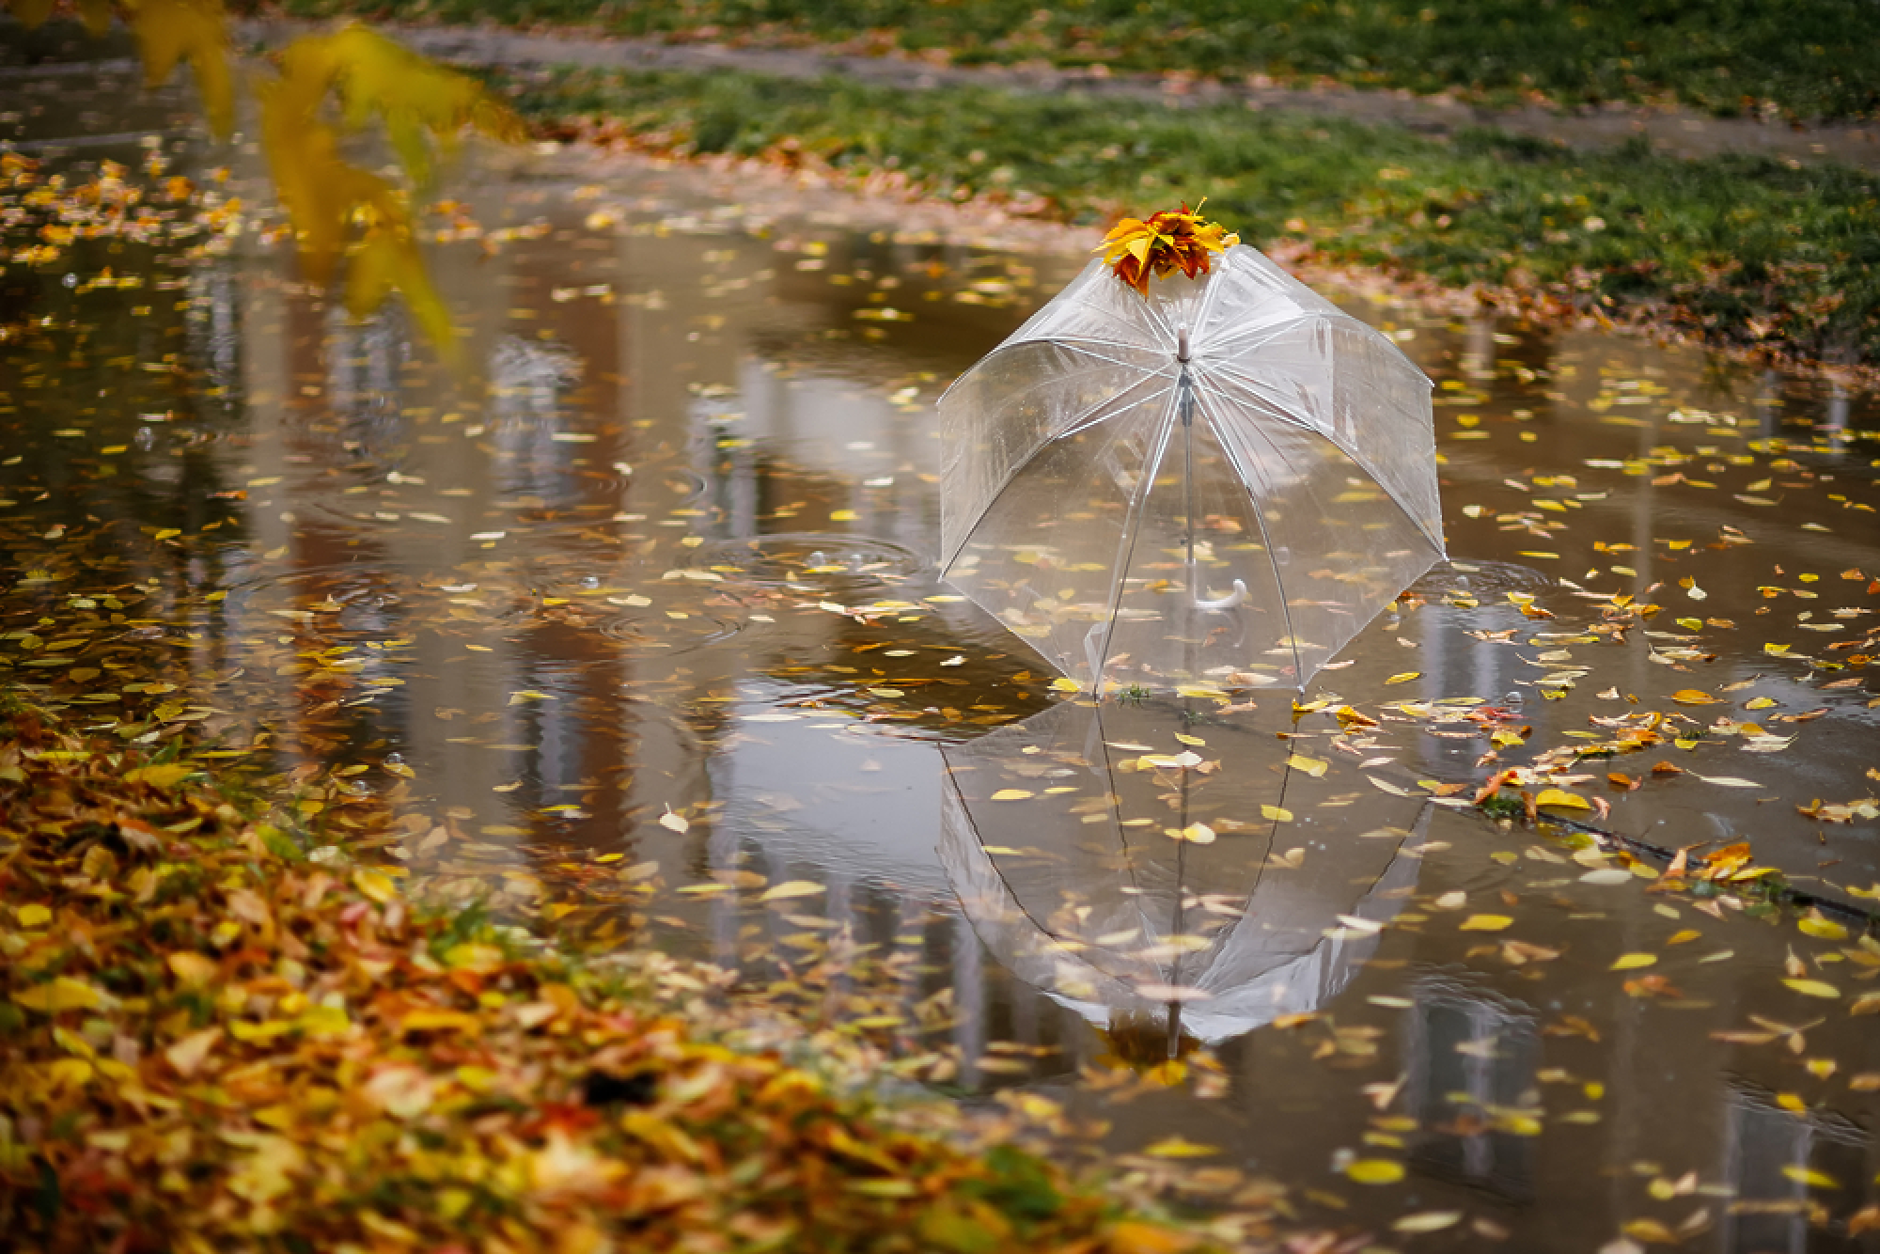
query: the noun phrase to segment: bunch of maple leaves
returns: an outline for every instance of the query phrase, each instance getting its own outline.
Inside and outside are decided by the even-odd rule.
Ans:
[[[310,863],[287,830],[247,816],[185,762],[148,761],[109,742],[81,742],[28,710],[13,713],[0,759],[0,1222],[13,1248],[52,1250],[406,1249],[443,1250],[1055,1250],[1088,1254],[1170,1254],[1197,1246],[1196,1237],[1137,1218],[1037,1158],[1005,1146],[985,1155],[885,1112],[863,1087],[708,1038],[660,987],[660,958],[604,966],[518,944],[471,912],[447,916],[414,906],[386,870]]]
[[[1159,211],[1144,219],[1122,218],[1097,248],[1118,279],[1146,296],[1150,277],[1164,278],[1178,269],[1189,279],[1211,272],[1210,254],[1223,252],[1239,242],[1239,236],[1227,233],[1224,227],[1200,216],[1200,204],[1192,212],[1184,202],[1179,210]]]
[[[366,26],[348,23],[330,34],[301,36],[276,57],[276,73],[257,77],[261,138],[282,206],[288,214],[307,278],[324,287],[334,279],[342,256],[346,258],[345,304],[354,318],[369,316],[397,291],[426,335],[448,357],[455,341],[447,311],[432,283],[420,252],[407,192],[428,187],[434,170],[433,148],[451,148],[462,131],[471,128],[507,143],[522,139],[526,127],[473,79],[436,65]],[[220,139],[233,133],[237,105],[226,15],[221,0],[71,0],[70,6],[91,33],[101,36],[120,15],[137,39],[149,87],[160,86],[185,61],[190,65],[211,131]],[[411,188],[402,188],[344,158],[343,138],[377,119],[408,175]],[[5,6],[28,28],[44,23],[62,7],[58,0],[4,0]],[[338,118],[328,118],[337,100]]]

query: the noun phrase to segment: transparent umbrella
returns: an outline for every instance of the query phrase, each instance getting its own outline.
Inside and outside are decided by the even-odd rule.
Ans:
[[[1086,698],[1067,702],[966,744],[946,747],[940,855],[969,920],[988,949],[1010,972],[1100,1026],[1151,1020],[1162,1025],[1171,1058],[1185,1036],[1210,1043],[1250,1031],[1284,1014],[1312,1011],[1344,987],[1416,881],[1418,861],[1400,848],[1429,812],[1424,801],[1364,789],[1287,766],[1298,742],[1277,739],[1273,727],[1238,718],[1200,721],[1183,701],[1164,698],[1098,704]]]
[[[1382,334],[1311,291],[1253,248],[1236,245],[1217,256],[1209,273],[1155,279],[1142,295],[1098,260],[943,395],[942,560],[944,577],[1028,641],[1046,660],[1090,689],[1128,683],[1158,689],[1213,683],[1303,685],[1395,596],[1443,556],[1428,379]]]

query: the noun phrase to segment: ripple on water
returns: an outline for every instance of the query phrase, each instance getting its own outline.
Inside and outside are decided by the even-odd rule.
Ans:
[[[1481,559],[1453,559],[1434,567],[1410,587],[1410,592],[1426,600],[1437,600],[1448,594],[1457,593],[1483,597],[1515,592],[1538,594],[1558,586],[1558,581],[1547,573],[1521,564]]]
[[[887,541],[835,533],[796,532],[708,542],[690,553],[690,564],[742,582],[764,586],[807,588],[851,587],[899,582],[925,569],[929,564],[910,550]]]
[[[688,614],[681,619],[656,611],[618,615],[601,623],[599,629],[601,634],[639,649],[667,654],[685,652],[707,647],[731,638],[743,629],[744,624],[735,620],[699,614]]]

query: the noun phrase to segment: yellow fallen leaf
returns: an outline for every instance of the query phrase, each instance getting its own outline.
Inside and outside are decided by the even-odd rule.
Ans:
[[[1073,678],[1060,676],[1052,681],[1049,686],[1054,691],[1073,693],[1082,691],[1082,685]]]
[[[168,955],[166,962],[170,969],[186,987],[200,987],[208,983],[217,974],[219,967],[215,961],[199,953],[179,950]]]
[[[1658,960],[1656,954],[1637,952],[1622,955],[1611,964],[1610,970],[1630,970],[1655,965]]]
[[[130,782],[143,782],[159,788],[170,789],[197,769],[192,765],[180,763],[165,763],[136,768],[125,773],[123,778]]]
[[[44,904],[33,903],[19,907],[15,917],[20,927],[29,929],[41,927],[51,921],[52,913]]]
[[[1199,1244],[1199,1236],[1133,1220],[1127,1220],[1116,1223],[1109,1230],[1106,1245],[1107,1254],[1182,1254]]]
[[[689,828],[689,822],[682,816],[669,810],[657,820],[660,826],[676,833],[685,833]]]
[[[1291,822],[1294,818],[1293,812],[1283,807],[1261,804],[1260,811],[1262,818],[1276,822]]]
[[[1218,1147],[1190,1141],[1179,1135],[1170,1135],[1144,1148],[1142,1152],[1148,1156],[1162,1158],[1187,1158],[1211,1156],[1221,1152]]]
[[[1793,1164],[1785,1164],[1781,1169],[1781,1174],[1790,1180],[1808,1187],[1836,1190],[1842,1187],[1837,1179],[1822,1172]]]
[[[1672,935],[1666,942],[1669,945],[1683,944],[1700,938],[1702,933],[1693,929],[1683,929]]]
[[[1473,914],[1459,924],[1459,930],[1493,932],[1503,930],[1510,926],[1514,920],[1508,916],[1484,914]]]
[[[1396,684],[1410,681],[1421,677],[1422,672],[1404,672],[1395,674],[1385,680],[1385,684]]]
[[[1798,929],[1807,935],[1826,940],[1843,940],[1849,935],[1846,927],[1822,916],[1817,912],[1812,912],[1798,923]]]
[[[1286,766],[1315,778],[1323,776],[1329,768],[1330,762],[1293,753],[1286,760]]]
[[[1380,1185],[1396,1183],[1405,1177],[1405,1168],[1401,1162],[1389,1159],[1356,1159],[1346,1167],[1345,1174],[1356,1183]]]
[[[1215,831],[1205,824],[1196,823],[1182,829],[1167,829],[1177,839],[1191,843],[1204,845],[1213,843],[1217,837]]]
[[[396,886],[393,880],[383,872],[369,868],[356,871],[353,877],[354,884],[363,895],[376,902],[383,904],[387,903],[397,894]]]
[[[108,996],[94,985],[70,977],[60,976],[46,983],[35,985],[12,995],[12,1001],[23,1008],[49,1014],[78,1009],[96,1009],[106,1004]]]
[[[1685,689],[1672,694],[1671,700],[1679,704],[1692,705],[1714,704],[1721,703],[1721,699],[1717,697],[1699,690],[1691,689]]]
[[[772,886],[759,896],[758,902],[767,902],[792,899],[810,896],[825,892],[826,886],[815,882],[799,880],[785,882]]]
[[[1826,999],[1838,999],[1841,995],[1840,990],[1834,986],[1822,981],[1811,979],[1791,979],[1783,979],[1784,984],[1793,990],[1808,996]]]
[[[1025,799],[1035,796],[1032,791],[1023,789],[1002,789],[992,794],[989,800],[998,801],[1007,801]]]
[[[1849,1013],[1853,1015],[1863,1015],[1880,1013],[1880,993],[1867,993],[1858,998],[1850,1008]]]
[[[193,1075],[223,1035],[222,1029],[213,1027],[184,1036],[164,1050],[164,1057],[178,1073],[187,1078]]]
[[[1549,788],[1540,792],[1535,799],[1536,806],[1554,806],[1577,809],[1590,810],[1591,806],[1589,801],[1573,793],[1557,788]]]
[[[1392,1229],[1400,1233],[1415,1234],[1434,1232],[1453,1226],[1463,1218],[1463,1211],[1425,1211],[1402,1217],[1392,1222]]]

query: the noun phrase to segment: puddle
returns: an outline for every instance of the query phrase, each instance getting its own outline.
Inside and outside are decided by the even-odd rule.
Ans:
[[[1066,700],[1029,646],[935,578],[937,395],[1081,264],[977,248],[830,195],[778,189],[779,206],[712,175],[561,156],[488,158],[495,173],[448,188],[484,238],[437,244],[433,263],[479,373],[454,379],[408,342],[396,314],[350,329],[298,283],[278,241],[193,261],[86,244],[54,267],[8,269],[0,357],[0,659],[12,681],[126,743],[204,742],[260,774],[341,765],[399,817],[390,853],[439,890],[526,904],[545,879],[583,885],[575,921],[818,991],[797,1013],[860,1013],[886,1053],[971,1103],[1021,1091],[1089,1124],[1061,1152],[1100,1143],[1196,1203],[1246,1209],[1283,1195],[1297,1216],[1397,1244],[1588,1250],[1685,1238],[1687,1248],[1858,1250],[1874,1198],[1877,1067],[1865,1018],[1880,959],[1861,935],[1880,875],[1874,619],[1877,398],[1586,330],[1540,330],[1352,300],[1433,378],[1450,563],[1419,582],[1299,696],[1277,685],[1218,700]],[[1803,931],[1744,895],[1653,892],[1664,851],[1743,840],[1829,911]],[[1579,822],[1641,843],[1597,848],[1582,829],[1500,828],[1465,808],[1491,770],[1552,764]],[[157,143],[192,178],[233,160],[232,189],[264,203],[251,159],[172,128]],[[65,288],[108,262],[150,288]],[[227,390],[201,402],[183,380],[194,370]],[[762,884],[813,885],[766,902]]]

